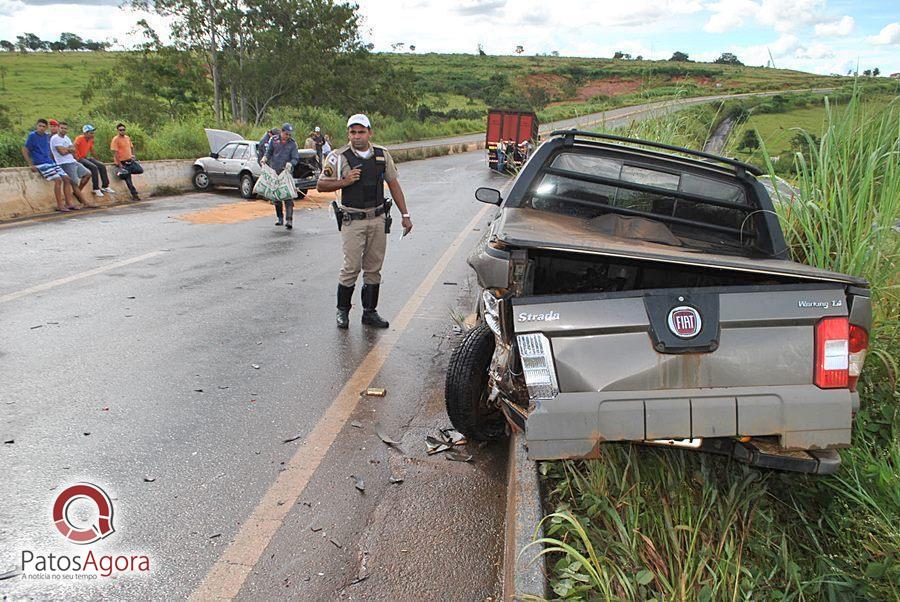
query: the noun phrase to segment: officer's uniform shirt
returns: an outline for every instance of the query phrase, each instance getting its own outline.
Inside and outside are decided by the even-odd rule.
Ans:
[[[362,153],[352,148],[351,144],[347,144],[331,152],[326,159],[324,167],[319,179],[324,180],[336,180],[346,178],[352,169],[343,155],[348,148],[361,159],[367,159],[371,157],[376,147],[383,150],[385,161],[384,181],[389,183],[395,181],[398,176],[398,171],[392,158],[386,148],[370,144],[368,152]],[[340,188],[337,192],[340,199]]]

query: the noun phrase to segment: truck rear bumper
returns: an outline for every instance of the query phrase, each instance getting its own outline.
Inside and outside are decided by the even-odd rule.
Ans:
[[[850,444],[852,411],[856,404],[855,395],[844,389],[824,390],[812,385],[785,386],[690,389],[651,391],[614,391],[562,393],[552,400],[540,401],[524,422],[529,459],[541,460],[593,457],[599,454],[599,444],[608,441],[650,441],[662,439],[692,439],[777,436],[783,450],[812,450],[844,447]]]

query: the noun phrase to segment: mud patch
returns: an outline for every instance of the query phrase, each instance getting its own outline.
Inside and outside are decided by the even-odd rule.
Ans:
[[[180,215],[175,218],[189,223],[206,225],[233,224],[271,216],[275,213],[272,205],[266,200],[256,200],[223,204],[212,208]],[[335,197],[334,193],[320,193],[313,191],[306,198],[295,201],[295,209],[322,207],[327,206]]]

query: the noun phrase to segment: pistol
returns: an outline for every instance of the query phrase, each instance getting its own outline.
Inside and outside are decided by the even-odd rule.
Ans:
[[[339,206],[336,201],[332,201],[331,206],[337,223],[337,227],[339,231],[341,231],[343,223],[344,212]]]

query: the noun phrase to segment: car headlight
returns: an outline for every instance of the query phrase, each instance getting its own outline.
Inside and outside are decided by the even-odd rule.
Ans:
[[[522,363],[524,376],[530,399],[554,399],[559,393],[559,388],[555,372],[551,348],[549,339],[543,333],[532,333],[517,335],[519,353]]]
[[[485,322],[495,335],[501,337],[500,302],[491,291],[485,290],[482,296],[484,311],[484,316]]]

